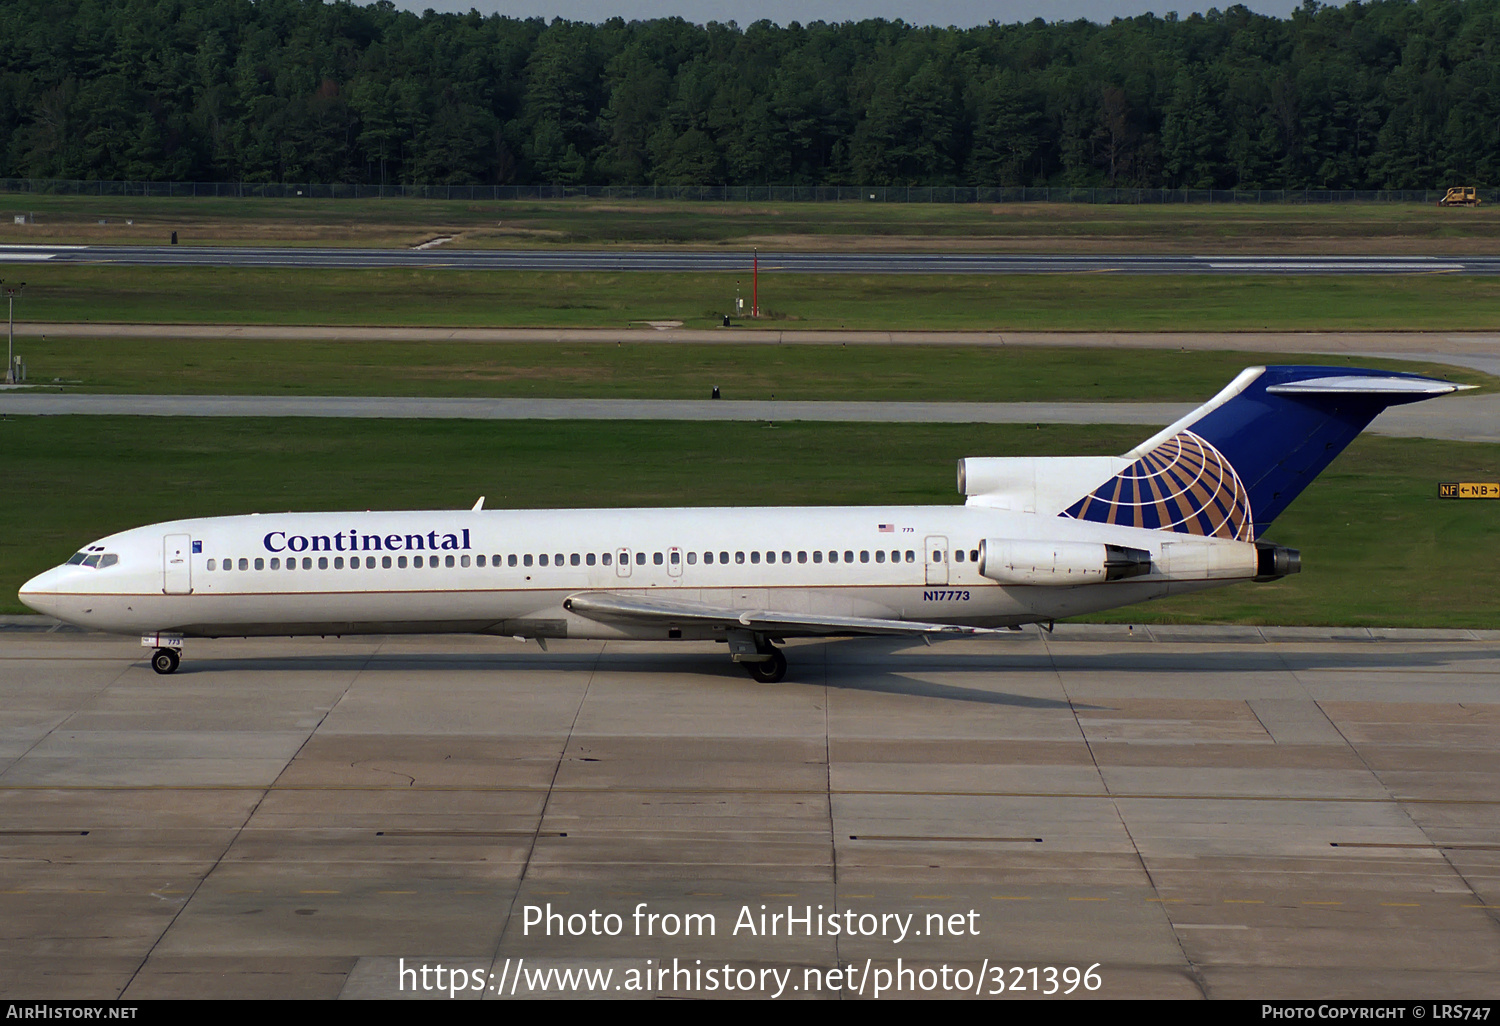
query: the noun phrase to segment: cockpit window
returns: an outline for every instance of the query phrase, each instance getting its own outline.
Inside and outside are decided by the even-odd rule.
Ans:
[[[93,568],[103,568],[115,565],[119,562],[117,554],[85,550],[77,553],[67,561],[66,565],[81,565]]]
[[[98,567],[101,556],[98,553],[87,556],[83,562],[83,565],[90,567]]]
[[[88,556],[87,552],[81,551],[77,553],[67,561],[66,565],[75,565],[82,564]]]
[[[102,555],[98,566],[102,569],[117,564],[119,560],[117,555],[112,553],[107,553]]]

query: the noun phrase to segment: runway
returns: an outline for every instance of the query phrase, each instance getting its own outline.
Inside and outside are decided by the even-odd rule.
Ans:
[[[1500,983],[1500,632],[1058,626],[1056,633],[917,645],[887,640],[791,644],[788,682],[761,687],[730,665],[721,646],[555,642],[548,653],[504,639],[460,637],[190,642],[179,674],[157,678],[134,639],[56,631],[37,618],[3,618],[0,630],[0,990],[4,998],[442,997],[416,968],[463,969],[467,997],[556,996],[718,996],[690,970],[723,967],[768,996],[785,970],[784,996],[872,996],[884,970],[888,996],[934,996],[963,969],[988,994],[996,976],[1028,997],[1051,968],[1093,972],[1098,997],[1491,999]],[[786,912],[821,929],[735,930],[743,916]],[[588,913],[621,916],[618,937],[587,929]],[[552,937],[525,922],[550,906],[560,919]],[[629,972],[681,968],[629,991]],[[611,972],[584,980],[532,975],[560,969]],[[912,973],[907,989],[895,992],[897,960]],[[824,916],[856,928],[830,937]],[[635,911],[659,916],[641,936]]]
[[[204,266],[347,269],[396,267],[569,272],[639,272],[706,273],[749,272],[753,255],[742,250],[702,250],[663,247],[639,250],[611,249],[381,249],[345,247],[105,246],[0,245],[0,263],[112,264],[126,266]],[[1478,275],[1500,274],[1500,256],[1283,256],[1136,254],[1111,255],[931,253],[824,253],[766,251],[758,254],[760,270],[804,274],[1032,274],[1071,273],[1281,275],[1460,273]]]

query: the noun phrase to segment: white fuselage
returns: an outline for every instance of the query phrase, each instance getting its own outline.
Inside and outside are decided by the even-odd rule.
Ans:
[[[27,582],[19,595],[27,605],[71,623],[119,633],[161,632],[200,637],[319,634],[467,632],[554,638],[705,638],[716,634],[702,625],[600,623],[564,608],[567,597],[590,592],[667,597],[723,607],[990,627],[1047,621],[1253,577],[1253,545],[969,505],[965,506],[378,512],[260,514],[167,522],[110,535],[84,551],[118,557],[105,566],[61,565]],[[1003,585],[982,576],[973,555],[984,538],[1101,542],[1148,550],[1168,568],[1128,580],[1060,587]],[[1201,561],[1164,558],[1164,546],[1236,551],[1234,572],[1196,573]]]

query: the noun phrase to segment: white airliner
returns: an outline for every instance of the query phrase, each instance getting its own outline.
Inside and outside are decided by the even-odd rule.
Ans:
[[[1384,407],[1443,395],[1462,386],[1414,375],[1324,367],[1256,367],[1245,370],[1213,400],[1120,457],[969,458],[958,461],[963,505],[902,507],[718,508],[508,511],[449,511],[256,514],[174,521],[109,535],[26,583],[18,594],[27,606],[75,625],[143,636],[158,674],[176,671],[184,637],[482,632],[545,641],[550,638],[718,640],[758,681],[780,681],[788,664],[775,644],[788,637],[983,634],[1247,580],[1274,580],[1301,570],[1298,552],[1260,540],[1264,529]]]

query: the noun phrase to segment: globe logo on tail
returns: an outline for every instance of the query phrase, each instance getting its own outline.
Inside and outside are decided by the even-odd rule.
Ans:
[[[1069,507],[1060,515],[1082,520],[1244,541],[1253,541],[1251,508],[1247,491],[1231,464],[1214,446],[1192,431],[1182,431],[1151,450],[1135,463]]]

